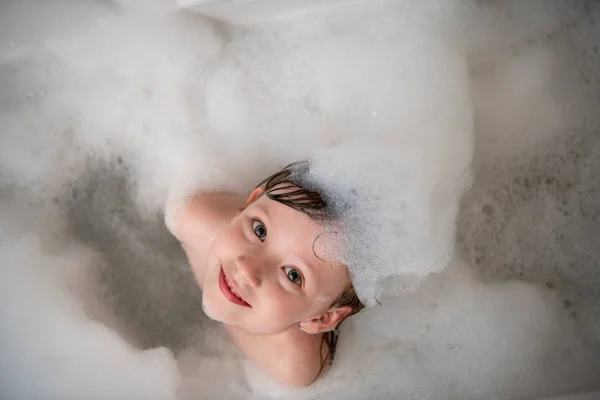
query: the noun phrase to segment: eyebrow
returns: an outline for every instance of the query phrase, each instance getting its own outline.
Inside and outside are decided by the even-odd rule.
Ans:
[[[256,208],[260,210],[262,214],[264,214],[267,218],[265,219],[270,220],[269,212],[265,206],[261,204],[257,204],[256,207]]]
[[[319,281],[323,278],[319,275],[319,271],[323,269],[314,263],[316,262],[309,262],[304,256],[297,255],[298,258],[302,263],[308,271],[309,275],[313,278],[311,286],[312,286],[313,290],[320,291]],[[318,258],[314,252],[314,248],[313,250],[311,246],[312,256],[319,262],[324,262]]]

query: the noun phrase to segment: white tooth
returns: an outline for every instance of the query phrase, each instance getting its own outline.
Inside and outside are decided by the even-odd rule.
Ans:
[[[225,279],[228,286],[232,293],[242,300],[241,295],[232,285],[229,279],[226,276],[226,279]]]

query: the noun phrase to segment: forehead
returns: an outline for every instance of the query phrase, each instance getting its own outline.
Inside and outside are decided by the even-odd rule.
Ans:
[[[349,275],[345,266],[333,256],[337,251],[337,245],[333,239],[333,227],[315,221],[302,212],[270,199],[264,194],[249,207],[263,218],[268,231],[268,239],[275,250],[292,259],[296,259],[300,262],[307,264],[311,273],[317,276],[321,282],[329,285],[332,280],[341,284],[342,288],[346,286],[349,281]]]

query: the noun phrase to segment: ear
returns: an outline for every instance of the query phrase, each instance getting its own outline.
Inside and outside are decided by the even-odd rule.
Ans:
[[[316,334],[333,330],[340,323],[351,313],[351,306],[342,306],[340,307],[335,307],[330,309],[321,315],[315,318],[303,321],[300,324],[301,329],[305,332],[311,334]]]
[[[260,186],[259,186],[252,191],[245,203],[244,208],[245,208],[261,196],[265,191],[264,187]]]

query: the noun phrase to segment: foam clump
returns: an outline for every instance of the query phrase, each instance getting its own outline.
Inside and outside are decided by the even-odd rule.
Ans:
[[[339,387],[330,390],[332,398],[369,398],[369,388],[375,387],[380,398],[481,398],[508,397],[535,398],[552,393],[566,393],[580,391],[597,383],[597,373],[593,372],[599,365],[599,349],[582,340],[582,329],[561,310],[560,298],[550,291],[520,282],[511,282],[494,285],[479,284],[461,265],[452,264],[441,275],[435,275],[421,285],[420,290],[401,298],[385,300],[377,312],[367,311],[349,320],[340,342],[338,363],[332,372],[332,380],[338,380]],[[367,377],[361,374],[367,368],[370,372]],[[378,350],[373,352],[375,342]]]
[[[0,298],[3,305],[0,309],[0,321],[1,325],[0,346],[3,350],[3,356],[0,362],[0,385],[3,398],[141,398],[162,400],[175,398],[175,392],[179,382],[179,375],[172,353],[165,348],[142,352],[134,348],[116,333],[101,323],[90,320],[82,308],[82,298],[76,295],[86,292],[86,281],[85,274],[91,257],[87,252],[75,249],[65,254],[48,254],[43,251],[36,236],[25,236],[19,239],[3,240],[0,247],[3,262],[0,274]]]
[[[441,115],[432,123],[418,119],[411,120],[409,115],[399,116],[397,120],[399,127],[366,143],[361,140],[354,140],[335,147],[315,152],[312,159],[312,177],[325,192],[332,207],[341,209],[339,222],[347,238],[347,263],[352,275],[353,283],[362,301],[372,306],[383,296],[400,296],[415,290],[420,282],[430,274],[442,271],[454,256],[454,240],[456,216],[461,197],[471,180],[470,165],[472,134],[468,90],[442,93],[438,85],[428,87],[423,83],[419,98],[415,96],[410,100],[416,103],[422,101],[434,106],[427,94],[436,92]],[[458,104],[454,120],[447,120],[442,115],[442,107],[448,108],[450,104]],[[456,82],[466,77],[463,70],[451,71],[449,67],[447,79]]]

